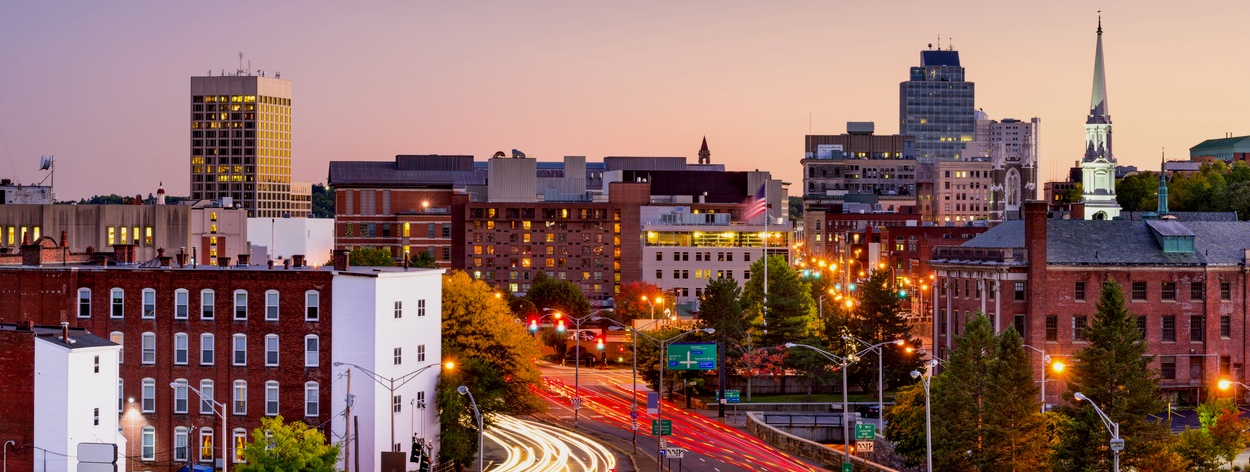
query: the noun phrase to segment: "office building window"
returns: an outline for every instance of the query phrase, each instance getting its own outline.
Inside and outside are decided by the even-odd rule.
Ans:
[[[1052,342],[1057,341],[1058,337],[1057,331],[1058,329],[1057,315],[1048,315],[1045,320],[1046,324],[1046,341]]]
[[[111,305],[110,318],[123,318],[124,312],[124,290],[120,288],[115,288],[111,290]]]
[[[305,367],[319,367],[319,337],[316,335],[307,335],[305,338]]]
[[[154,289],[148,288],[142,289],[142,310],[141,317],[144,319],[155,319],[156,293]]]
[[[1166,342],[1176,342],[1176,316],[1163,316],[1162,319],[1161,341]]]
[[[269,290],[265,292],[266,308],[265,315],[267,321],[278,321],[279,313],[279,292],[275,290]]]
[[[87,288],[80,288],[78,291],[78,318],[89,318],[91,315],[91,289]]]
[[[185,333],[176,333],[174,336],[174,365],[187,365],[189,361],[189,336]]]
[[[215,316],[215,295],[213,290],[201,290],[201,318],[205,320],[212,320]]]
[[[1161,287],[1161,299],[1165,301],[1177,301],[1177,282],[1162,282]]]
[[[305,308],[306,316],[306,321],[319,321],[319,292],[310,290],[305,293],[306,310]]]
[[[175,310],[174,315],[175,319],[184,320],[189,318],[189,291],[185,289],[177,289],[175,292]]]
[[[150,332],[144,332],[141,337],[142,359],[142,364],[155,364],[156,342],[156,337],[154,333]]]
[[[247,310],[247,301],[248,295],[245,290],[236,290],[234,293],[234,320],[246,320],[248,315]]]

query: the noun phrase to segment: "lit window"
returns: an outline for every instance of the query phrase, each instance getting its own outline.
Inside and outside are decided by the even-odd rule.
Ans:
[[[247,405],[247,382],[243,380],[236,380],[234,383],[232,409],[234,415],[246,415]]]

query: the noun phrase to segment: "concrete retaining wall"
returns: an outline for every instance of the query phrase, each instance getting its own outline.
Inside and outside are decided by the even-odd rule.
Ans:
[[[844,459],[844,455],[839,451],[818,443],[791,435],[767,424],[755,413],[747,411],[746,422],[748,431],[765,442],[786,452],[823,464],[840,464]],[[860,472],[899,472],[899,471],[856,457],[852,457],[855,471]]]

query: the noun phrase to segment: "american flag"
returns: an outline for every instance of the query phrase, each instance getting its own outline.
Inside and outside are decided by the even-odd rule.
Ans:
[[[764,213],[767,207],[766,194],[766,183],[761,185],[754,198],[748,202],[743,213],[743,221],[749,221]]]

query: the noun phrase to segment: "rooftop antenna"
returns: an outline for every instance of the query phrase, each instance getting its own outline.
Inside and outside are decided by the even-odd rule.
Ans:
[[[48,185],[54,187],[54,157],[50,155],[45,155],[40,157],[40,165],[39,170],[47,170],[48,172],[44,179],[39,182],[39,185],[42,185],[44,181],[52,180]]]
[[[251,72],[250,60],[248,60],[247,63],[247,68],[248,74],[246,75],[252,75]]]
[[[949,38],[948,36],[948,51],[953,51],[953,38]]]
[[[244,55],[242,51],[238,53],[239,59],[239,65],[237,70],[236,71],[236,75],[243,75],[244,70],[243,69],[243,59]]]
[[[940,32],[938,33],[937,44],[937,48],[940,52],[941,48],[941,41]]]

